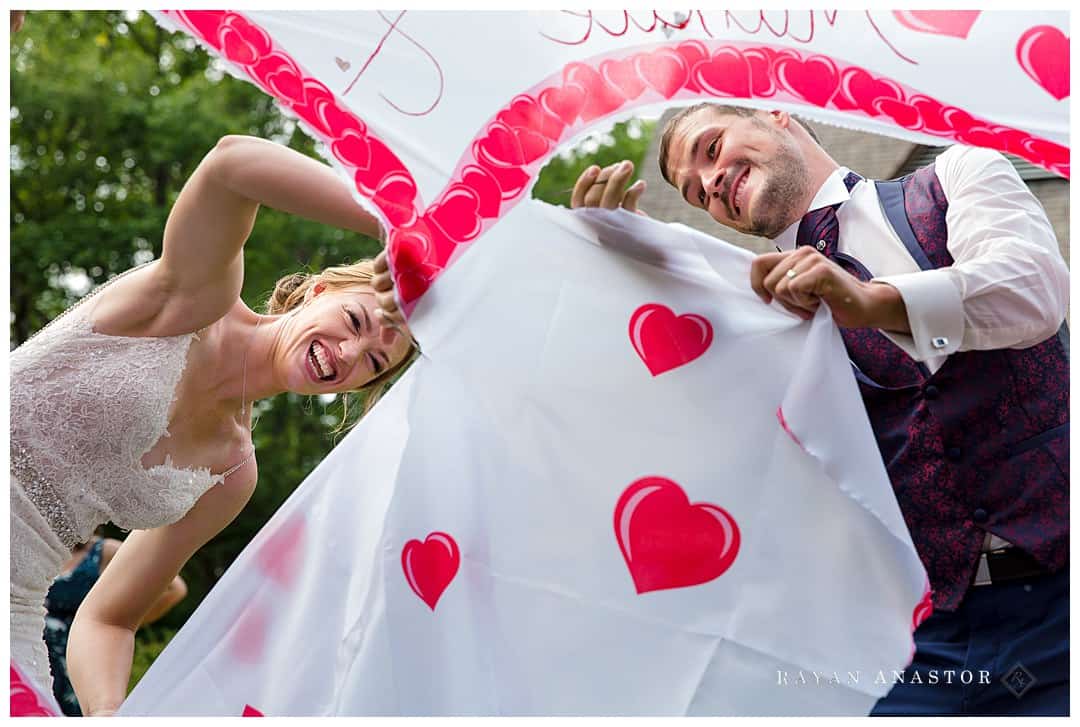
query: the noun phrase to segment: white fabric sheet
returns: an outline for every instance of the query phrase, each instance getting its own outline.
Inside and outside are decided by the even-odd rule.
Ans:
[[[806,323],[757,299],[746,284],[750,254],[699,233],[621,212],[573,212],[529,201],[452,268],[417,308],[416,319],[441,321],[421,360],[309,477],[233,565],[132,693],[121,713],[135,715],[294,715],[865,714],[892,684],[876,677],[904,668],[912,653],[913,613],[926,591],[926,579],[890,489],[837,331],[825,313]],[[646,364],[674,344],[687,362],[654,375]],[[633,330],[634,313],[647,304],[663,306],[687,320],[662,316]],[[456,546],[459,566],[440,594],[439,568]],[[670,492],[674,482],[690,501],[665,508],[655,493]]]
[[[544,161],[574,139],[634,114],[705,100],[787,110],[821,121],[924,143],[958,142],[1004,150],[1068,177],[1068,15],[1060,11],[749,11],[527,13],[162,11],[155,16],[220,56],[226,70],[265,89],[316,138],[358,200],[384,221],[397,290],[425,356],[304,483],[238,560],[143,679],[121,711],[133,714],[866,714],[912,655],[911,629],[928,614],[927,583],[886,478],[836,330],[824,310],[809,324],[762,304],[747,287],[749,255],[698,233],[621,213],[571,213],[527,200]]]

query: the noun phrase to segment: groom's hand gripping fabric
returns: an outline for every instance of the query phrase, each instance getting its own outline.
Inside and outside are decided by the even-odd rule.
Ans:
[[[766,304],[776,300],[788,311],[804,319],[810,319],[822,302],[827,303],[836,325],[847,328],[874,328],[901,333],[911,333],[904,301],[897,289],[885,283],[862,282],[810,246],[804,246],[792,251],[762,254],[751,263],[751,287]]]

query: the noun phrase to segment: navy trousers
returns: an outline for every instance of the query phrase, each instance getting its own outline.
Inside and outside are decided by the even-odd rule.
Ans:
[[[916,653],[912,663],[888,695],[876,703],[872,716],[919,715],[1068,715],[1069,657],[1069,570],[1067,565],[1061,572],[1036,578],[971,588],[956,613],[935,613],[915,631]]]

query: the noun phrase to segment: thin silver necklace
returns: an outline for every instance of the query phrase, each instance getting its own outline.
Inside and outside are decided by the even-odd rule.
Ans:
[[[262,317],[260,316],[253,332],[249,338],[248,344],[243,356],[242,367],[242,401],[240,411],[242,418],[247,407],[246,398],[246,379],[248,358],[258,329],[261,325]]]
[[[249,339],[242,361],[242,392],[240,414],[242,422],[247,408],[246,395],[246,378],[248,357],[251,349],[258,329],[262,321],[261,315]],[[233,473],[241,468],[254,456],[255,452],[254,440],[252,438],[252,447],[251,452],[238,463],[229,468],[221,474],[222,479],[226,478]],[[250,428],[254,430],[254,422]]]

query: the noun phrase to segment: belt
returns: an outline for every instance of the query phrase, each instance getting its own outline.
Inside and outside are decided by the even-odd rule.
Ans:
[[[1044,568],[1029,554],[1017,547],[1008,547],[981,553],[972,586],[980,586],[997,584],[1045,575],[1050,572]]]

